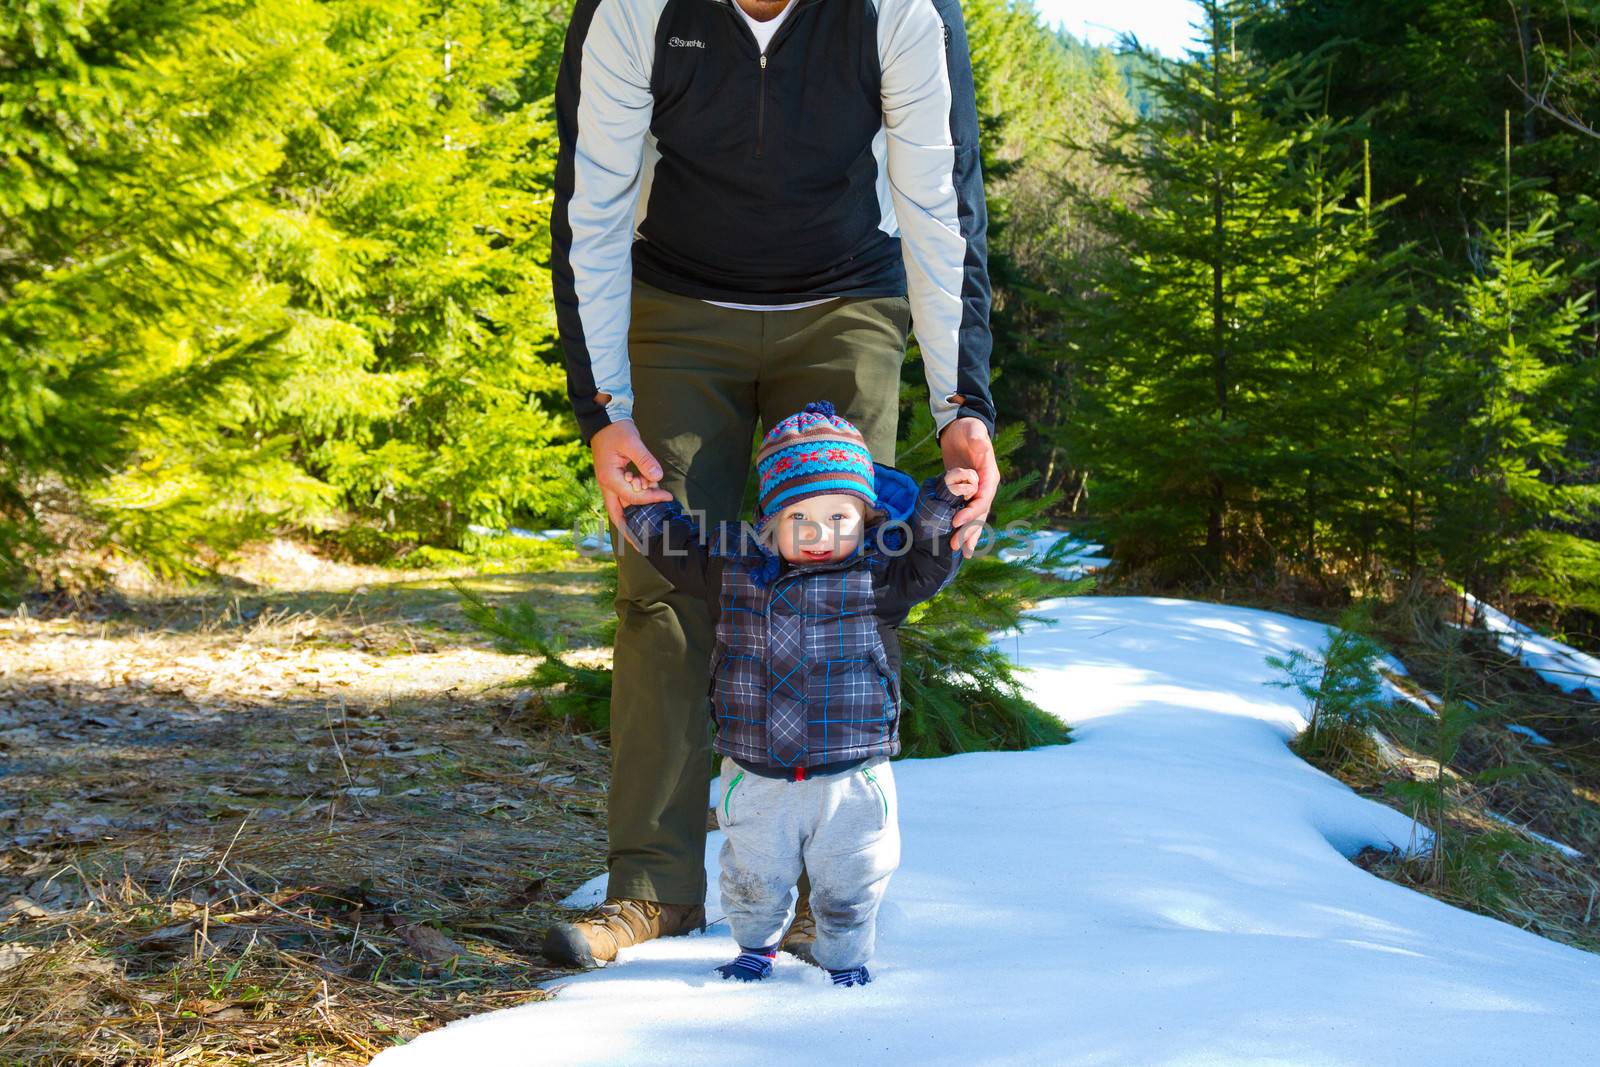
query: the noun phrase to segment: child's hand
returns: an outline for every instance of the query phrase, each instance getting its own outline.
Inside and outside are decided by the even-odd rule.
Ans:
[[[632,470],[624,469],[623,477],[631,492],[639,493],[645,490],[658,488],[660,484],[659,479],[647,479]]]
[[[979,480],[978,472],[970,468],[961,467],[947,470],[945,477],[945,483],[950,492],[964,499],[969,499],[978,488]]]

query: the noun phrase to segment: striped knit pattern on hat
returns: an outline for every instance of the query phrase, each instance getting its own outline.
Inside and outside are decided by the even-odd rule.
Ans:
[[[864,502],[869,520],[884,513],[877,506],[873,460],[862,433],[848,420],[836,413],[833,403],[825,400],[808,403],[802,411],[778,422],[766,433],[757,457],[758,497],[758,523],[763,529],[781,508],[811,496],[834,493],[854,495]]]

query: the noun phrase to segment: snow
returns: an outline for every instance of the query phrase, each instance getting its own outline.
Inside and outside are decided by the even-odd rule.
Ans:
[[[572,538],[574,534],[572,530],[553,528],[534,531],[514,526],[502,529],[476,524],[468,524],[468,531],[481,536],[510,537],[524,539],[558,540],[564,538]],[[609,546],[609,537],[607,536],[604,543]]]
[[[1418,686],[1422,691],[1422,697],[1417,696],[1398,684],[1393,676],[1410,677],[1408,670],[1402,662],[1392,655],[1385,652],[1375,657],[1373,665],[1379,673],[1384,691],[1390,696],[1391,702],[1405,703],[1430,716],[1437,716],[1436,708],[1441,702],[1437,696],[1424,688]]]
[[[1468,593],[1462,593],[1468,605],[1481,611],[1486,629],[1496,635],[1501,650],[1514,657],[1562,692],[1577,692],[1600,701],[1600,659],[1542,635]]]
[[[1564,843],[1539,833],[1497,812],[1486,810],[1486,814],[1493,819],[1557,850],[1570,858],[1577,859],[1583,857],[1584,853]]]
[[[1437,714],[1433,705],[1409,692],[1391,680],[1385,677],[1383,681],[1385,690],[1390,694],[1392,700],[1402,702],[1411,705],[1423,713],[1432,716]],[[1437,698],[1428,692],[1427,696],[1437,702]]]
[[[1078,540],[1068,533],[1051,530],[1023,530],[1019,528],[1013,536],[1024,545],[1008,545],[999,549],[996,554],[1001,561],[1041,560],[1059,542],[1066,542],[1072,547],[1063,550],[1063,565],[1058,567],[1036,567],[1066,579],[1076,579],[1091,571],[1109,565],[1110,557],[1094,554],[1104,550],[1100,544]]]
[[[1528,739],[1532,744],[1542,746],[1550,746],[1552,742],[1531,728],[1518,724],[1506,724],[1506,729]]]
[[[377,1057],[379,1067],[599,1064],[741,1064],[793,1058],[827,1064],[1362,1065],[1424,1062],[1594,1064],[1600,1040],[1600,958],[1369,875],[1346,859],[1365,845],[1407,847],[1414,824],[1299,760],[1284,744],[1305,721],[1296,691],[1272,686],[1263,656],[1321,647],[1322,625],[1270,612],[1167,598],[1077,596],[1046,602],[1038,611],[1057,621],[1004,639],[1036,701],[1075,726],[1075,743],[1045,749],[896,762],[905,856],[883,909],[873,985],[835,990],[823,973],[782,955],[774,978],[755,987],[720,981],[710,970],[736,952],[725,925],[627,950],[616,964],[558,982],[554,999],[458,1021]],[[707,915],[717,920],[715,832],[705,855],[713,889]],[[599,898],[599,879],[572,896],[575,905]]]

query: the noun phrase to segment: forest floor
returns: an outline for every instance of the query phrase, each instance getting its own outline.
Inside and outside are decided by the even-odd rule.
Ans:
[[[328,563],[280,541],[245,558],[227,589],[0,615],[0,1063],[350,1064],[449,1019],[544,996],[535,986],[552,975],[537,954],[537,937],[559,898],[603,867],[607,754],[599,740],[538,718],[536,692],[504,686],[528,668],[528,659],[500,654],[462,615],[452,576],[492,601],[530,599],[569,636],[569,662],[608,665],[611,652],[583,638],[611,609],[595,599],[605,565],[568,554],[556,569],[494,574],[409,573]]]
[[[542,718],[539,693],[513,685],[532,661],[502,653],[463,616],[454,578],[492,602],[531,602],[568,642],[568,662],[607,667],[611,653],[590,636],[612,611],[598,596],[609,564],[563,553],[492,572],[408,571],[332,564],[295,545],[276,541],[245,557],[219,588],[70,606],[30,605],[0,622],[0,1064],[364,1064],[377,1052],[456,1019],[549,996],[539,985],[564,974],[539,958],[537,937],[570,892],[604,870],[605,740]],[[1475,789],[1476,804],[1585,851],[1576,864],[1546,855],[1498,865],[1513,891],[1496,907],[1460,879],[1430,886],[1414,864],[1371,851],[1354,859],[1375,873],[1578,947],[1600,948],[1594,856],[1600,855],[1600,724],[1485,644],[1474,653],[1474,696],[1513,704],[1517,721],[1551,744],[1500,728],[1470,732],[1455,764],[1462,773],[1518,762],[1536,770]],[[1393,768],[1360,761],[1326,768],[1364,796],[1400,808],[1382,789]],[[1442,685],[1443,662],[1384,634],[1422,692]],[[1425,720],[1397,720],[1389,733],[1411,767],[1428,763]],[[1453,816],[1468,835],[1493,829],[1480,812],[1461,808]],[[1285,612],[1292,606],[1260,598],[1249,606]]]

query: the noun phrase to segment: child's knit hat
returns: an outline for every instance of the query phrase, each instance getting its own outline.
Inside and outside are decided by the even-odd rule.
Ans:
[[[787,417],[773,425],[763,439],[757,458],[758,496],[758,528],[763,531],[778,510],[803,498],[832,493],[853,494],[864,502],[868,522],[886,515],[877,504],[873,459],[862,434],[850,421],[836,414],[833,403],[823,400],[808,403],[801,412]]]

